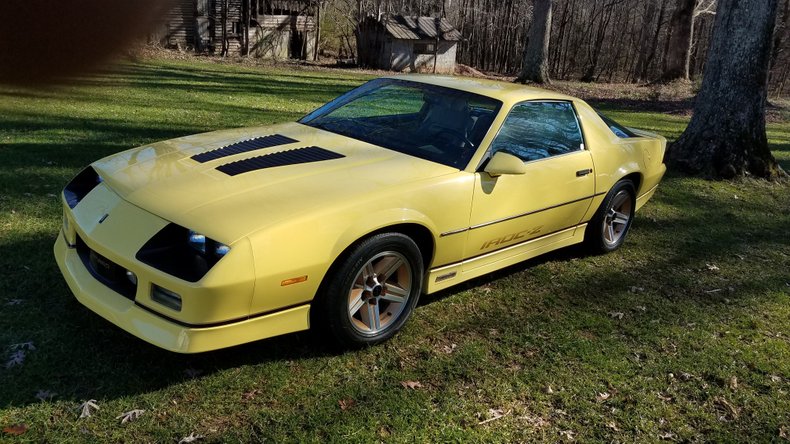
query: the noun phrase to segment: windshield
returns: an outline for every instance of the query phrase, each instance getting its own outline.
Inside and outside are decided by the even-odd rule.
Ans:
[[[301,120],[302,124],[350,137],[396,151],[457,168],[464,169],[489,129],[502,103],[488,97],[453,89],[397,79],[377,79],[351,91],[318,109]]]

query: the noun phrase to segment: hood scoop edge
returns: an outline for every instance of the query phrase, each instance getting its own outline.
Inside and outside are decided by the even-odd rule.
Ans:
[[[338,153],[316,146],[311,146],[282,151],[241,160],[218,166],[217,170],[231,176],[253,171],[269,168],[331,160],[347,157],[342,154]]]
[[[239,154],[272,147],[294,143],[299,141],[280,134],[274,134],[240,141],[226,146],[201,153],[191,156],[192,159],[198,162],[203,163]]]

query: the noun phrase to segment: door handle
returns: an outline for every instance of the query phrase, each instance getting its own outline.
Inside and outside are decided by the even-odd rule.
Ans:
[[[576,176],[578,177],[582,177],[592,173],[593,170],[591,169],[583,169],[585,170],[580,170],[576,172]]]

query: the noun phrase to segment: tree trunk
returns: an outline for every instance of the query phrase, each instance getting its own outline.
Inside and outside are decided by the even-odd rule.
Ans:
[[[667,153],[667,162],[683,172],[717,178],[728,178],[748,174],[766,178],[774,178],[784,174],[768,148],[765,121],[765,113],[768,72],[778,0],[721,0],[718,9],[709,53],[701,89],[695,101],[694,114],[688,127]]]
[[[518,79],[519,82],[524,83],[530,81],[538,83],[550,83],[548,68],[548,55],[552,16],[552,0],[535,0],[533,12],[533,21],[529,31],[528,41],[524,53],[524,59],[522,71]]]
[[[229,48],[229,44],[227,34],[228,0],[222,0],[221,11],[221,24],[222,28],[221,39],[221,56],[224,57],[228,56]]]
[[[666,67],[661,77],[661,81],[668,82],[676,80],[689,80],[689,65],[693,33],[693,18],[696,0],[677,0],[676,8],[672,16],[670,23],[670,32],[666,62]]]
[[[636,65],[635,74],[635,79],[643,80],[646,75],[647,68],[652,57],[655,52],[655,43],[653,46],[653,53],[650,52],[651,43],[650,39],[651,35],[649,26],[653,23],[657,8],[657,0],[650,0],[647,5],[640,35],[639,44],[639,53]],[[655,27],[657,34],[660,29],[660,21]]]

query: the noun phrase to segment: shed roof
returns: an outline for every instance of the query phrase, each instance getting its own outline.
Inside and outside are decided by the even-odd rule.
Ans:
[[[435,39],[437,35],[436,17],[410,17],[399,15],[392,15],[382,20],[388,33],[396,39],[411,40]],[[454,41],[458,41],[462,39],[461,33],[445,18],[441,18],[439,25],[439,37],[441,40]]]

